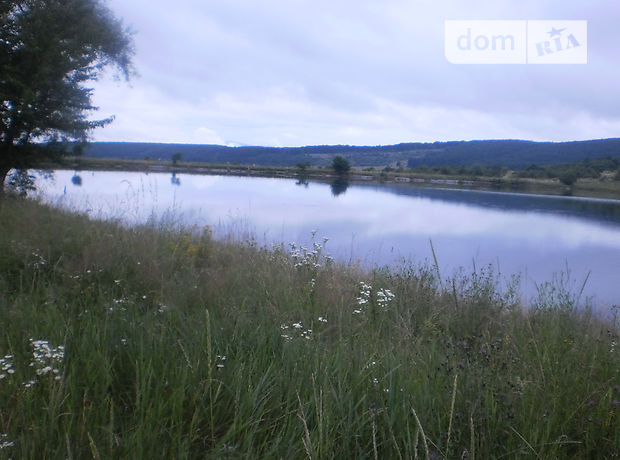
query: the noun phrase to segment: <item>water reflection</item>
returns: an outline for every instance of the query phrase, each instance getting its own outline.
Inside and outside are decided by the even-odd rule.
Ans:
[[[309,177],[307,173],[303,172],[298,172],[297,174],[297,178],[296,185],[300,186],[304,186],[306,189],[309,185]]]
[[[308,170],[311,165],[309,162],[301,162],[296,165],[297,171],[296,175],[297,179],[296,185],[302,185],[307,188],[309,185],[309,179]]]
[[[330,185],[332,196],[336,197],[345,193],[349,187],[349,183],[347,178],[343,176],[338,176],[334,179],[333,179]]]
[[[359,187],[387,192],[401,196],[426,198],[433,201],[460,203],[489,209],[512,210],[549,213],[591,219],[604,222],[620,223],[620,204],[619,200],[591,199],[578,197],[552,196],[470,190],[454,189],[437,189],[394,184],[384,184],[380,186],[369,184],[361,184]]]
[[[181,182],[180,177],[177,176],[175,172],[172,172],[171,178],[170,180],[171,184],[178,186],[182,185],[181,184]]]
[[[82,186],[82,177],[76,173],[72,176],[71,181],[71,183],[76,186]]]

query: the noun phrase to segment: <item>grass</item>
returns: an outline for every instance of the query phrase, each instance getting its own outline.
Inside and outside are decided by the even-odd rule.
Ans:
[[[355,266],[340,266],[326,257],[324,242],[318,236],[313,248],[262,247],[234,240],[214,241],[208,228],[177,228],[172,224],[129,228],[113,222],[93,221],[30,201],[6,199],[0,213],[0,376],[0,458],[406,458],[617,458],[620,447],[620,355],[617,320],[603,321],[565,300],[556,304],[548,299],[525,309],[514,289],[498,290],[499,280],[492,267],[440,281],[435,267],[413,266],[365,271]]]

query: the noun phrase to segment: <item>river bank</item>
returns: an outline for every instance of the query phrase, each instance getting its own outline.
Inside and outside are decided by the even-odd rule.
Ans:
[[[364,169],[353,169],[347,176],[338,176],[327,168],[310,168],[272,167],[252,165],[242,165],[191,163],[180,162],[175,164],[150,160],[126,160],[78,157],[67,159],[60,164],[49,164],[41,166],[52,168],[65,168],[77,170],[89,169],[94,170],[152,172],[166,172],[178,174],[204,174],[293,178],[303,181],[313,180],[325,182],[344,180],[349,183],[392,183],[422,187],[442,187],[511,192],[517,193],[613,199],[620,200],[620,181],[592,179],[579,179],[571,186],[567,186],[555,179],[535,179],[514,177],[510,172],[502,177],[479,177],[416,173],[412,171],[380,171]]]

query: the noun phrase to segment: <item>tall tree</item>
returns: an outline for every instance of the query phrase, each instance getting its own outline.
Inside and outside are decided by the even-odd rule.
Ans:
[[[344,156],[340,155],[336,155],[332,160],[332,168],[336,174],[341,176],[348,174],[351,168],[351,164]]]
[[[133,47],[131,34],[100,0],[0,0],[0,195],[8,172],[13,168],[23,169],[35,166],[43,159],[60,157],[68,151],[69,145],[76,146],[86,141],[92,130],[111,122],[112,118],[95,121],[89,120],[91,113],[96,110],[91,101],[93,90],[86,84],[97,79],[105,68],[111,67],[127,80],[132,72]]]

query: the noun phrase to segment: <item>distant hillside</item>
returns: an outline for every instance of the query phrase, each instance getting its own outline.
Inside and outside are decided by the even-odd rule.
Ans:
[[[533,165],[548,165],[572,163],[587,159],[610,157],[620,157],[620,138],[609,139],[557,143],[514,140],[496,140],[419,143],[406,143],[384,146],[348,146],[344,145],[291,147],[284,148],[248,146],[232,147],[213,145],[163,144],[151,143],[110,143],[98,142],[90,144],[85,151],[85,156],[126,159],[149,159],[169,161],[174,153],[181,153],[183,161],[250,164],[270,166],[293,166],[302,162],[308,162],[315,166],[328,165],[335,154],[345,155],[355,166],[380,167],[398,162],[405,167],[452,165],[482,165],[503,166],[513,169],[523,169]]]

